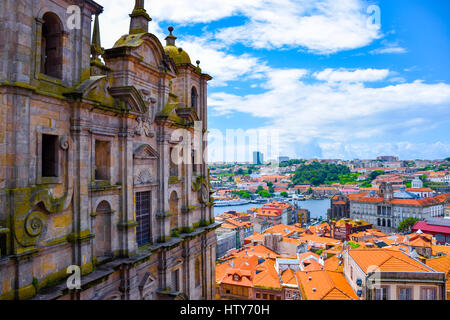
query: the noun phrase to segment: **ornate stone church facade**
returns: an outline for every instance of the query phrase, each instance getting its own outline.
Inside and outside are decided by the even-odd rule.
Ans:
[[[0,169],[0,299],[213,299],[215,295],[215,224],[206,163],[206,142],[203,138],[207,127],[207,82],[212,78],[200,70],[199,61],[193,66],[188,53],[177,47],[172,27],[164,45],[148,29],[151,18],[144,8],[144,0],[137,0],[130,16],[130,31],[116,42],[112,49],[102,49],[100,41],[99,16],[104,9],[92,0],[2,0],[0,6]]]

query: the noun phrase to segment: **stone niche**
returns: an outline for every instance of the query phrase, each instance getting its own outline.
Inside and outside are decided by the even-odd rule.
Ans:
[[[134,162],[133,166],[134,170],[134,185],[137,186],[148,185],[156,183],[157,169],[157,161],[159,158],[157,151],[148,144],[141,144],[135,149],[134,154]]]

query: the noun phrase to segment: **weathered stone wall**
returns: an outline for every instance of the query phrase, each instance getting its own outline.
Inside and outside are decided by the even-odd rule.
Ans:
[[[71,1],[21,1],[19,6],[16,1],[4,0],[0,5],[0,26],[11,34],[1,35],[0,56],[0,230],[7,234],[7,255],[0,257],[0,299],[134,299],[215,298],[215,225],[210,201],[207,166],[203,163],[194,177],[191,164],[180,164],[178,177],[170,177],[170,148],[177,145],[172,134],[181,128],[193,132],[193,121],[198,119],[206,124],[206,85],[209,76],[202,74],[191,65],[177,65],[166,55],[158,39],[150,34],[133,35],[141,39],[138,45],[119,45],[105,53],[106,67],[90,59],[91,15],[102,10],[90,2],[82,2],[82,29],[68,31],[65,24],[63,43],[63,78],[59,80],[40,74],[42,16],[47,12],[54,12],[63,22],[67,17],[66,10]],[[138,248],[136,240],[136,193],[150,191],[150,242]],[[43,171],[44,134],[55,136],[56,176],[44,176]],[[81,266],[81,290],[69,290],[65,282],[69,265]],[[176,191],[177,230],[170,227],[172,216],[169,196]],[[190,89],[196,86],[199,101],[198,110],[190,111]],[[201,260],[201,285],[195,283],[195,262]],[[179,269],[179,291],[171,289],[174,269]],[[96,180],[96,166],[102,173]],[[204,141],[201,152],[207,147]]]

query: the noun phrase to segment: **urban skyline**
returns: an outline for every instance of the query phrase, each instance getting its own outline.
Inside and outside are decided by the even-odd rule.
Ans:
[[[372,158],[382,153],[395,154],[403,159],[428,158],[437,159],[447,157],[450,152],[450,68],[446,62],[450,48],[448,15],[450,4],[444,0],[425,3],[419,0],[379,1],[352,0],[348,1],[286,1],[280,6],[276,0],[266,1],[255,0],[246,5],[239,1],[208,0],[194,5],[190,1],[177,0],[166,2],[154,0],[144,4],[152,17],[150,29],[161,41],[165,38],[167,27],[172,24],[179,45],[200,60],[206,71],[213,76],[208,95],[209,114],[208,125],[212,135],[222,134],[226,138],[226,130],[241,130],[249,135],[256,130],[279,135],[279,153],[294,158]],[[106,6],[99,23],[108,33],[102,35],[103,44],[110,48],[126,26],[129,18],[121,0],[99,0]],[[215,145],[215,140],[211,138],[208,157],[212,161],[252,161],[251,152],[259,150],[261,146],[239,142],[235,145],[225,140],[226,145]]]

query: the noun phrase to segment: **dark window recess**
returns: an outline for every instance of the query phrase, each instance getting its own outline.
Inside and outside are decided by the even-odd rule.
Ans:
[[[172,289],[176,292],[180,291],[179,284],[179,269],[172,271]]]
[[[201,279],[201,264],[200,259],[197,259],[195,265],[195,285],[198,286],[200,285]]]
[[[193,108],[197,108],[198,95],[197,91],[195,87],[194,86],[191,90],[191,107]]]
[[[8,256],[7,255],[7,241],[6,234],[0,234],[0,257]]]
[[[141,192],[136,194],[136,219],[138,224],[136,230],[136,237],[138,246],[141,246],[150,243],[150,227],[151,197],[151,192]]]
[[[42,26],[41,51],[41,73],[60,79],[62,78],[62,65],[63,61],[62,56],[63,46],[62,35],[63,31],[61,22],[56,14],[52,13],[46,13],[43,17],[44,22]]]
[[[110,180],[110,142],[104,141],[100,141],[96,140],[95,143],[95,180]]]
[[[42,139],[42,177],[58,177],[58,169],[57,148],[57,141],[58,137],[54,135],[43,134]]]

